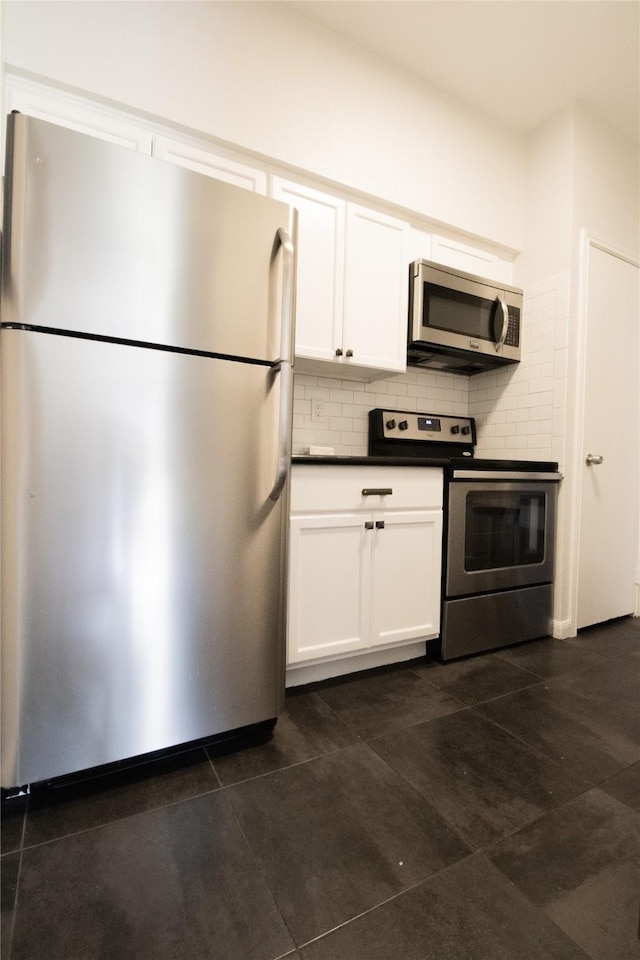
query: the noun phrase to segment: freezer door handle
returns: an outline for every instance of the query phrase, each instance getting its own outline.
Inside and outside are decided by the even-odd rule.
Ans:
[[[282,250],[283,264],[281,328],[281,342],[280,359],[273,369],[280,376],[279,436],[278,441],[278,461],[275,481],[269,497],[275,502],[279,499],[290,470],[291,452],[292,388],[293,373],[292,368],[295,280],[294,262],[295,258],[295,249],[290,235],[283,227],[277,230],[277,243]]]

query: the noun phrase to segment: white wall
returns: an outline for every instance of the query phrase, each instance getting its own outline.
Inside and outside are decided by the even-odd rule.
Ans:
[[[525,138],[404,72],[275,2],[14,2],[5,2],[5,61],[8,66],[205,133],[411,210],[517,251],[522,247]]]
[[[581,375],[578,355],[580,238],[584,229],[637,259],[640,241],[640,154],[636,146],[577,103],[545,121],[528,140],[524,248],[514,265],[514,281],[526,289],[523,361],[515,371],[504,370],[471,378],[468,409],[478,418],[480,442],[477,451],[483,455],[526,457],[528,450],[535,450],[539,458],[557,460],[565,477],[561,488],[558,527],[557,566],[554,618],[558,637],[570,634],[573,560],[577,546],[574,541],[577,504],[575,467],[577,436],[575,425],[579,420],[576,397]]]
[[[598,119],[582,107],[577,107],[574,116],[574,205],[573,213],[574,243],[576,247],[576,233],[582,228],[636,259],[640,258],[640,154],[638,146],[623,136],[614,128]]]

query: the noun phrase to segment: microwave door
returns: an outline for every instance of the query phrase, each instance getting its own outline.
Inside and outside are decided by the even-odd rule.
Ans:
[[[502,334],[506,335],[506,324],[503,332],[502,312],[498,305],[498,298],[484,298],[460,289],[447,288],[422,278],[417,278],[414,303],[414,340],[446,347],[494,353],[497,341]]]

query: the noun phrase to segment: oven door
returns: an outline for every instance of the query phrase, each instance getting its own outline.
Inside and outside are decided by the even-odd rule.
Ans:
[[[449,486],[446,591],[447,598],[553,582],[554,550],[557,483],[550,481],[524,480],[484,480],[478,473],[478,479],[451,482]]]

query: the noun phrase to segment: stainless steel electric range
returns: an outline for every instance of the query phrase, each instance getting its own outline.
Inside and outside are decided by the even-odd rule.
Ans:
[[[442,608],[440,656],[443,661],[520,642],[549,634],[552,609],[557,490],[561,475],[555,462],[481,459],[475,457],[476,431],[474,418],[377,408],[369,412],[369,455],[388,458],[416,458],[443,467],[445,482]]]

